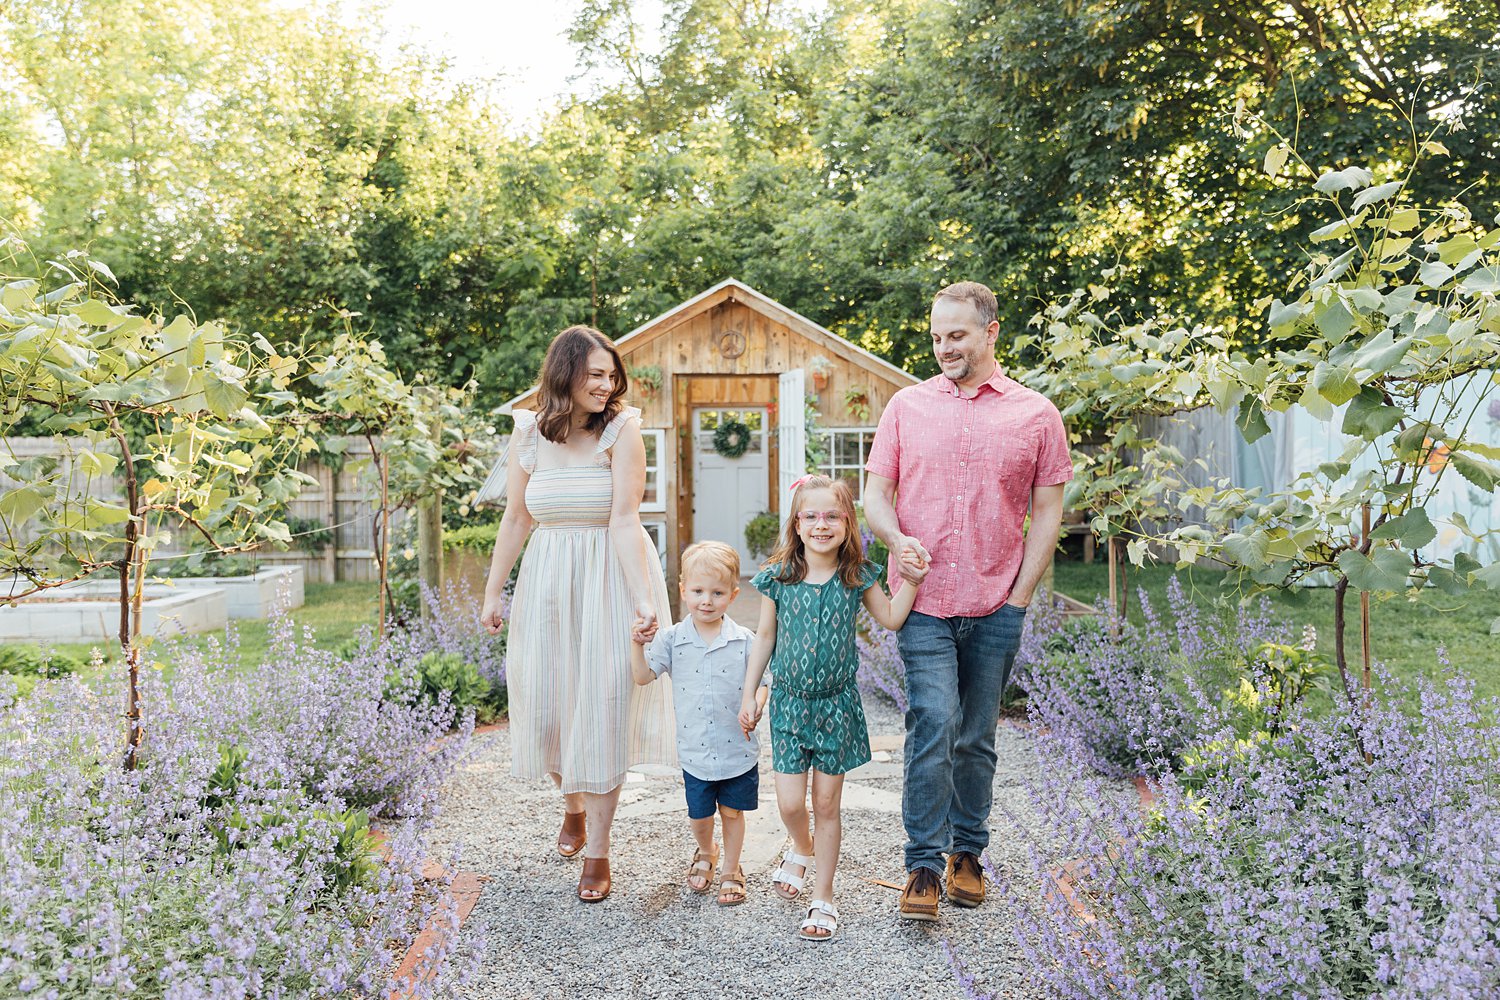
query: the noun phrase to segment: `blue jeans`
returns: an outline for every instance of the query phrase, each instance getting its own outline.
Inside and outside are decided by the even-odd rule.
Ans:
[[[988,825],[996,760],[995,739],[1001,697],[1007,685],[1020,640],[1026,612],[1023,608],[1005,604],[987,616],[940,618],[912,612],[897,638],[904,663],[910,706],[906,714],[903,815],[906,834],[905,863],[907,872],[926,867],[941,875],[945,869],[944,852],[982,853],[989,841]]]

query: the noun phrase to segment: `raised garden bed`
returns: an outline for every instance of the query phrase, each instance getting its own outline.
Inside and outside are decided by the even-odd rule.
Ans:
[[[299,565],[274,565],[262,567],[252,575],[225,577],[195,577],[173,578],[170,584],[178,590],[219,589],[226,594],[229,619],[268,619],[279,601],[285,601],[285,607],[289,610],[302,607],[304,603],[304,568]]]
[[[75,584],[22,600],[14,606],[0,606],[0,641],[86,642],[116,640],[119,633],[118,583],[101,581]],[[164,637],[224,629],[228,619],[228,601],[224,590],[216,587],[181,589],[151,584],[146,588],[142,624],[142,634]]]

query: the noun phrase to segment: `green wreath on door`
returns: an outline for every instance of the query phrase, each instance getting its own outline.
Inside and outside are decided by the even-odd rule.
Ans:
[[[751,441],[752,431],[745,423],[735,420],[725,420],[719,424],[714,434],[713,443],[715,452],[721,456],[732,459],[740,458],[747,450]]]

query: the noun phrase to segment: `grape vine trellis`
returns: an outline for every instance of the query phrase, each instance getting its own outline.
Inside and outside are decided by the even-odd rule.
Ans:
[[[469,389],[442,389],[421,396],[386,367],[380,344],[362,341],[346,330],[329,356],[312,360],[282,356],[263,336],[236,337],[214,323],[140,316],[114,299],[107,286],[115,280],[107,265],[77,250],[53,261],[37,262],[24,243],[13,238],[0,241],[0,439],[40,424],[46,432],[73,437],[72,460],[61,464],[52,456],[23,458],[0,449],[0,470],[20,485],[0,495],[0,573],[10,579],[1,604],[107,572],[119,578],[119,640],[125,659],[127,679],[125,765],[135,767],[143,736],[139,673],[148,638],[142,636],[143,604],[152,554],[177,531],[193,532],[213,551],[229,554],[291,539],[282,513],[304,486],[317,484],[295,466],[321,446],[314,434],[344,431],[382,439],[376,454],[383,496],[375,525],[377,550],[383,558],[390,511],[446,490],[473,486],[484,471],[476,418],[468,412]],[[112,475],[123,481],[124,502],[99,495],[100,481]],[[386,595],[387,580],[382,557],[381,594]]]
[[[1174,547],[1180,567],[1206,557],[1234,568],[1225,583],[1241,592],[1288,588],[1317,572],[1334,578],[1336,658],[1348,698],[1356,699],[1345,652],[1346,594],[1401,595],[1437,603],[1461,599],[1474,588],[1500,588],[1500,566],[1462,552],[1442,559],[1424,553],[1437,534],[1426,508],[1444,476],[1456,474],[1487,493],[1500,484],[1500,451],[1471,434],[1476,415],[1500,380],[1494,361],[1500,354],[1500,229],[1485,229],[1458,199],[1418,206],[1406,198],[1407,183],[1422,158],[1446,153],[1435,134],[1419,140],[1412,167],[1404,175],[1381,181],[1364,166],[1317,172],[1262,121],[1241,123],[1270,140],[1265,169],[1274,177],[1289,166],[1315,180],[1305,204],[1325,212],[1330,221],[1312,233],[1308,265],[1291,296],[1256,303],[1266,314],[1272,349],[1255,357],[1233,349],[1216,331],[1159,317],[1126,324],[1107,308],[1109,286],[1095,285],[1049,307],[1034,320],[1043,362],[1023,379],[1052,397],[1070,418],[1089,413],[1108,435],[1100,453],[1077,457],[1083,470],[1068,499],[1093,512],[1096,531],[1129,538],[1128,551],[1137,564],[1152,555],[1154,542]],[[1184,457],[1145,435],[1141,417],[1204,406],[1234,413],[1239,430],[1250,443],[1270,432],[1266,414],[1298,407],[1350,442],[1336,460],[1302,472],[1288,486],[1267,492],[1244,489],[1226,481],[1191,487],[1181,475]],[[1450,520],[1479,550],[1491,534],[1456,516]],[[1186,510],[1200,508],[1207,526],[1181,523]],[[1435,449],[1445,449],[1446,462],[1431,462]],[[1457,391],[1477,379],[1478,393]]]
[[[118,576],[120,592],[119,640],[127,662],[125,767],[134,767],[142,738],[139,672],[144,644],[141,629],[147,569],[153,553],[175,529],[195,532],[218,552],[245,551],[267,539],[288,542],[289,532],[279,513],[309,479],[294,468],[297,457],[310,447],[287,386],[299,363],[278,354],[264,338],[235,339],[216,324],[136,315],[113,300],[104,284],[114,280],[108,266],[78,251],[47,263],[36,262],[22,242],[8,238],[0,249],[0,438],[26,420],[42,419],[47,431],[79,437],[85,446],[72,465],[0,452],[0,468],[22,485],[0,496],[0,571],[11,578],[6,603],[107,570]],[[117,473],[125,484],[123,504],[95,496],[96,481]]]

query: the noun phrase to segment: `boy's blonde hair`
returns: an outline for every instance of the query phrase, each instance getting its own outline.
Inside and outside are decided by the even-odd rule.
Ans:
[[[704,572],[714,574],[734,586],[738,585],[740,574],[740,561],[738,551],[726,543],[716,541],[704,541],[690,545],[681,555],[681,578],[685,580],[690,573]]]

